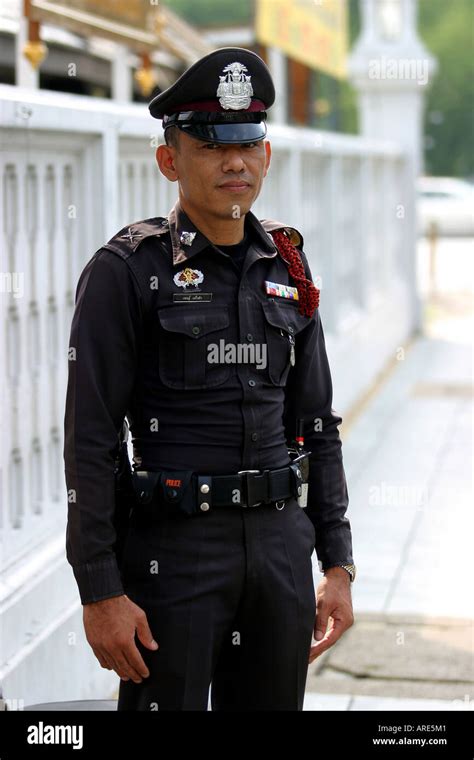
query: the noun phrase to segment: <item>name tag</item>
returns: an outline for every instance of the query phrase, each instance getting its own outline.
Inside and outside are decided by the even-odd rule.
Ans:
[[[266,294],[292,300],[299,300],[298,292],[296,287],[286,285],[267,281],[264,282]]]
[[[211,302],[213,293],[189,292],[191,293],[173,293],[173,302]]]

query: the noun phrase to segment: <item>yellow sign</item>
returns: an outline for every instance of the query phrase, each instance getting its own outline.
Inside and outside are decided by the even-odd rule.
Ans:
[[[256,36],[260,43],[278,48],[292,58],[335,77],[342,78],[346,77],[347,39],[347,0],[257,0],[256,17]]]

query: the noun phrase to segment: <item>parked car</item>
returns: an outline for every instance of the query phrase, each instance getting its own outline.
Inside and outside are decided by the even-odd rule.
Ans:
[[[419,234],[424,235],[430,234],[435,229],[438,236],[474,236],[474,188],[472,184],[466,181],[454,178],[444,177],[419,177],[417,185],[418,201]]]

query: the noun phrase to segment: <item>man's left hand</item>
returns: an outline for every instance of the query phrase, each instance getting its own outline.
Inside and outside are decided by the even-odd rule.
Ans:
[[[316,658],[333,645],[354,622],[350,584],[350,576],[343,567],[334,567],[327,570],[324,577],[318,586],[316,604],[316,620],[314,632],[314,637],[317,642],[310,650],[309,663],[313,662]],[[332,620],[330,627],[327,631],[328,620]]]

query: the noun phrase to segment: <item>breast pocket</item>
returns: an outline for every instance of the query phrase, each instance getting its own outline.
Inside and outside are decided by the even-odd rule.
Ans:
[[[172,388],[186,390],[210,388],[223,384],[229,377],[231,370],[229,364],[208,362],[208,345],[218,343],[225,338],[229,327],[229,318],[228,307],[200,304],[199,307],[176,306],[166,307],[157,310],[159,325],[159,353],[158,362],[160,379],[165,386]]]
[[[276,301],[273,297],[262,303],[265,319],[265,331],[267,346],[269,376],[272,383],[278,386],[285,386],[292,364],[297,361],[296,342],[296,336],[309,324],[309,319],[299,313],[297,302],[285,301]]]

